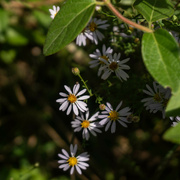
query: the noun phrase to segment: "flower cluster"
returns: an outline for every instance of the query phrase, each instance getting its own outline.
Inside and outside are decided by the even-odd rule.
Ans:
[[[139,122],[139,116],[132,114],[130,107],[122,107],[122,100],[115,109],[109,102],[99,105],[99,109],[100,109],[102,113],[96,112],[91,115],[90,110],[88,106],[88,100],[92,94],[87,87],[86,82],[81,78],[80,72],[78,68],[73,68],[72,73],[80,78],[84,84],[85,89],[80,90],[80,84],[78,83],[75,84],[72,89],[66,85],[63,86],[68,93],[60,92],[59,94],[61,97],[55,101],[60,104],[59,110],[65,111],[68,116],[73,110],[74,118],[71,122],[71,126],[74,132],[82,132],[82,139],[88,141],[91,135],[97,136],[97,133],[102,133],[101,128],[105,127],[105,131],[108,131],[110,128],[111,134],[116,132],[117,123],[124,127],[128,127],[127,124],[134,122]],[[98,76],[101,76],[101,79],[105,80],[109,78],[111,74],[115,74],[119,80],[123,81],[127,81],[129,75],[125,71],[131,68],[126,64],[130,58],[120,60],[121,56],[121,53],[114,53],[114,49],[103,44],[101,49],[96,49],[93,53],[89,55],[92,60],[89,62],[90,68],[98,67]],[[144,105],[151,113],[162,112],[163,119],[165,116],[165,109],[169,100],[171,96],[171,90],[168,88],[164,89],[161,85],[154,81],[152,89],[149,85],[146,85],[147,90],[143,90],[144,93],[150,97],[142,99]],[[70,155],[66,150],[62,149],[62,153],[57,155],[61,158],[58,162],[60,164],[59,168],[65,171],[70,169],[70,174],[73,174],[75,170],[80,174],[82,174],[82,169],[84,170],[90,165],[86,162],[89,160],[89,156],[87,152],[85,152],[77,156],[76,157],[77,149],[77,145],[73,146],[71,143],[70,148]],[[106,30],[108,27],[107,20],[103,20],[95,18],[92,18],[82,32],[77,36],[76,40],[76,44],[80,46],[86,46],[88,39],[97,45],[99,41],[103,41],[101,40],[105,37],[100,30]],[[61,8],[53,6],[53,10],[51,9],[49,10],[51,14],[51,18],[54,18],[60,9]],[[172,126],[178,125],[176,124],[180,122],[180,117],[179,116],[175,117],[169,117],[173,122]],[[115,26],[113,29],[114,34],[116,34],[127,37],[131,37],[123,34],[125,33],[120,33],[119,27]],[[129,30],[133,31],[133,27],[129,26]],[[85,94],[86,90],[89,92],[90,96]],[[114,38],[111,43],[116,41]]]
[[[98,40],[102,41],[101,40],[105,37],[104,36],[99,30],[101,29],[102,30],[106,30],[109,25],[110,24],[106,24],[107,20],[103,20],[95,18],[92,18],[82,32],[77,36],[76,40],[76,44],[80,46],[82,46],[80,45],[86,46],[86,42],[87,38],[93,42],[93,43],[98,44]]]
[[[121,54],[119,53],[117,54],[116,52],[113,56],[113,53],[112,55],[113,49],[109,47],[108,46],[107,50],[105,45],[103,45],[102,50],[102,52],[98,49],[92,54],[89,55],[93,60],[89,62],[90,66],[90,68],[93,68],[99,66],[98,75],[99,76],[102,74],[101,78],[104,80],[105,80],[112,74],[110,73],[115,73],[115,74],[121,81],[123,80],[127,80],[127,78],[129,78],[128,74],[123,70],[129,70],[130,68],[129,66],[124,63],[127,63],[129,60],[129,58],[122,60],[122,61],[120,60]]]

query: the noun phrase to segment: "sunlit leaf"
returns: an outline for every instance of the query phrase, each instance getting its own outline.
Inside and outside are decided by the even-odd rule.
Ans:
[[[169,32],[163,29],[159,29],[153,33],[146,33],[143,35],[142,46],[142,53],[144,62],[147,68],[150,73],[154,78],[156,80],[162,85],[165,87],[170,87],[173,95],[176,95],[176,98],[180,97],[179,91],[180,93],[180,52],[179,47],[176,41],[173,37]],[[168,111],[172,110],[177,108],[179,102],[175,103],[174,101],[170,102],[170,107]],[[180,102],[180,99],[177,99],[176,100]],[[177,114],[172,114],[175,115]]]
[[[46,40],[44,47],[44,53],[45,55],[49,55],[55,53],[68,44],[77,37],[77,36],[84,28],[90,19],[91,16],[94,11],[95,7],[95,0],[68,0],[61,8],[57,15],[56,15],[54,20],[53,20],[48,32]]]
[[[174,143],[180,144],[180,123],[179,123],[174,127],[172,127],[167,130],[163,136],[164,139],[168,141],[170,141]]]
[[[172,5],[169,0],[137,0],[134,4],[134,6],[144,17],[147,21],[151,23],[161,19],[167,18],[171,16],[173,14],[174,10]]]

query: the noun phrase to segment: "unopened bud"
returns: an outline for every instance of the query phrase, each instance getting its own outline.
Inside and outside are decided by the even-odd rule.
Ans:
[[[39,167],[39,162],[36,162],[34,165],[34,167]]]
[[[105,106],[106,107],[104,104],[100,104],[99,107],[100,110],[105,110]]]
[[[80,72],[78,68],[76,67],[74,68],[72,68],[72,72],[75,76],[76,75],[80,74]]]
[[[140,39],[139,41],[139,38],[135,38],[134,41],[136,44],[139,43]]]
[[[134,27],[130,26],[129,25],[129,30],[132,31],[134,31]]]
[[[140,117],[139,116],[135,116],[132,114],[128,116],[127,119],[129,122],[139,122],[140,121]]]
[[[133,122],[139,122],[140,121],[140,117],[138,116],[134,116],[133,118]]]

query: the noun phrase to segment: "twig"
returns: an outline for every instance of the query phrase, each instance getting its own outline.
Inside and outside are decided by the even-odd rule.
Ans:
[[[146,32],[151,33],[153,32],[153,30],[146,27],[138,24],[126,18],[119,13],[119,11],[117,11],[115,7],[111,4],[110,0],[103,0],[107,7],[120,19],[124,22],[135,27],[136,28]]]

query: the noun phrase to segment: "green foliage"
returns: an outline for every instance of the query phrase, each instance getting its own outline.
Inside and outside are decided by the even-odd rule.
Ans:
[[[180,75],[180,51],[177,43],[173,37],[169,34],[169,32],[163,29],[159,29],[153,33],[146,33],[143,35],[142,46],[142,53],[144,62],[147,68],[151,74],[159,83],[165,87],[170,87],[172,90],[172,94],[179,94],[175,96],[177,97],[179,96],[180,83],[179,79]],[[177,99],[177,103],[173,104],[175,109],[179,103],[178,102],[179,101],[180,103],[180,98],[179,100]],[[171,110],[173,109],[172,104],[171,102]],[[177,114],[170,114],[173,115],[179,115]]]
[[[178,124],[174,127],[169,128],[164,134],[163,137],[165,140],[170,141],[174,143],[180,144],[180,123]]]
[[[62,7],[59,13],[56,15],[54,20],[53,20],[48,32],[46,40],[44,47],[44,54],[46,55],[50,55],[54,53],[55,53],[68,44],[77,37],[77,36],[84,28],[87,24],[95,8],[95,0],[85,0],[87,1],[81,0],[68,0]]]
[[[151,23],[161,19],[164,19],[169,17],[173,14],[174,10],[172,5],[169,1],[169,0],[137,0],[134,4],[134,6],[144,17],[147,21],[151,24]]]
[[[18,29],[13,27],[9,27],[7,30],[6,34],[6,38],[9,44],[18,46],[21,45],[26,45],[28,43],[28,39],[27,38],[23,33],[24,32]]]
[[[180,90],[176,92],[175,92],[169,101],[167,105],[166,111],[166,115],[167,117],[170,116],[174,115],[175,117],[175,115],[178,116],[180,115]]]

